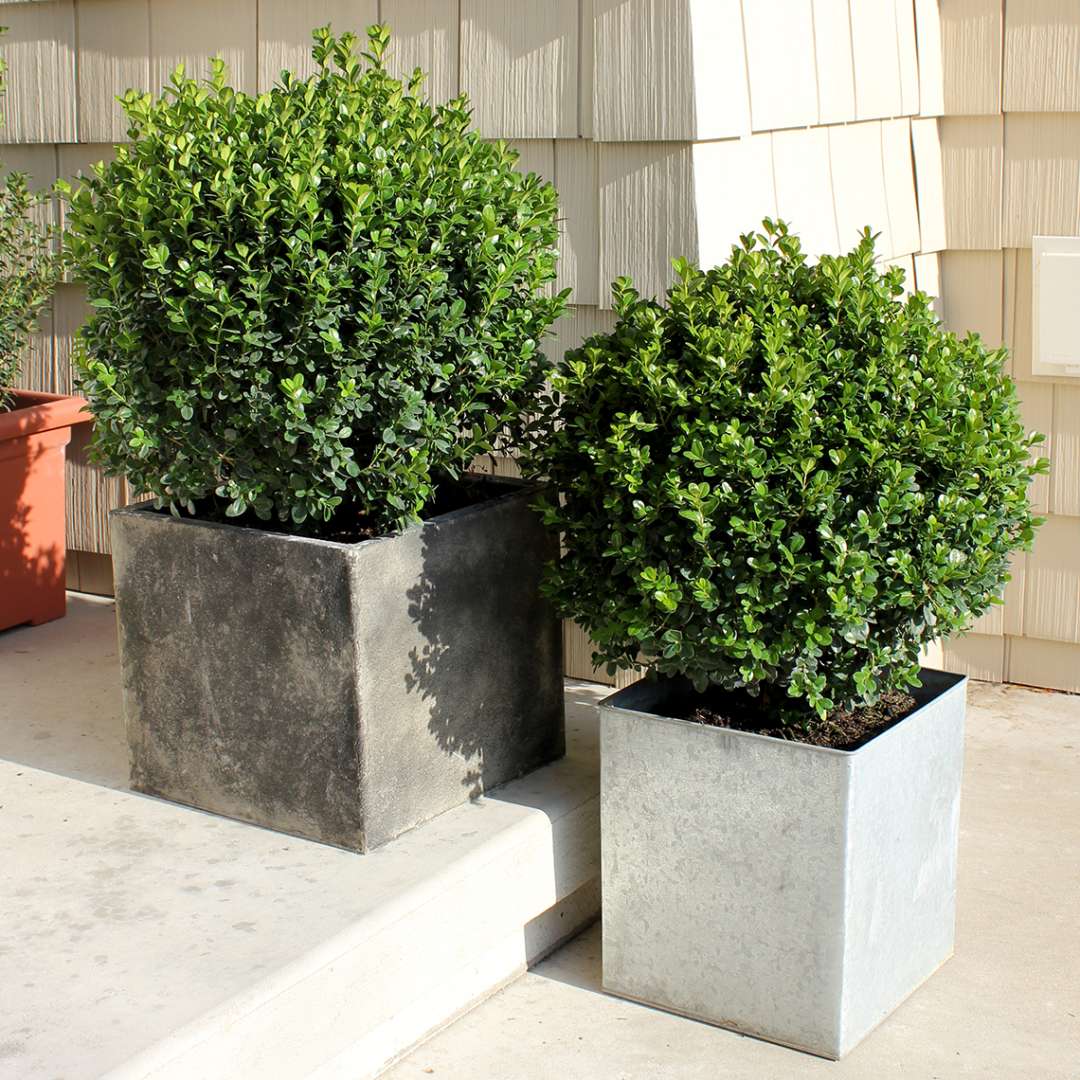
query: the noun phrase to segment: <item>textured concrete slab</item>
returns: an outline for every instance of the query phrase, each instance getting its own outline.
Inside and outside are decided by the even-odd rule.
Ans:
[[[112,605],[71,596],[67,621],[0,634],[0,1020],[0,1079],[152,1078],[185,1080],[364,1077],[524,969],[524,965],[593,919],[598,909],[598,784],[594,708],[604,689],[580,684],[568,699],[568,757],[474,803],[460,806],[370,855],[357,855],[132,793],[123,788],[126,764]]]
[[[1080,1074],[1080,809],[1080,697],[985,684],[971,684],[961,820],[956,956],[841,1062],[830,1062],[603,994],[599,928],[593,929],[405,1058],[385,1075],[388,1080],[551,1080],[876,1080],[889,1077],[933,1080],[1075,1080]]]

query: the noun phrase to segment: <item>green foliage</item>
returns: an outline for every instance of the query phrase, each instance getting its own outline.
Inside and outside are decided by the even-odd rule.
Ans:
[[[902,299],[902,272],[878,273],[869,231],[850,254],[809,264],[784,225],[766,221],[763,234],[745,236],[726,265],[704,272],[681,263],[666,305],[639,297],[625,278],[613,286],[618,326],[569,353],[548,407],[560,410],[563,426],[532,456],[531,469],[548,474],[563,499],[544,503],[546,521],[564,534],[566,556],[551,572],[548,589],[563,615],[578,620],[598,643],[598,659],[623,669],[642,661],[660,674],[688,676],[700,691],[712,684],[785,701],[781,721],[875,701],[885,690],[915,685],[920,647],[932,638],[962,629],[990,605],[1006,580],[1011,551],[1030,544],[1035,526],[1026,495],[1030,479],[1046,462],[1031,463],[1030,449],[1042,436],[1025,436],[1012,383],[1002,374],[1003,350],[988,351],[974,334],[961,340],[941,327],[923,293]]]
[[[435,109],[419,97],[420,72],[405,87],[383,69],[388,32],[369,28],[370,51],[357,56],[354,35],[315,31],[317,73],[302,82],[284,72],[275,88],[254,98],[229,88],[220,60],[208,82],[195,82],[178,69],[161,100],[131,92],[123,99],[133,142],[69,197],[67,248],[95,310],[82,336],[82,386],[96,412],[96,456],[105,467],[177,511],[205,500],[225,513],[300,523],[330,519],[338,508],[356,511],[381,528],[393,528],[418,516],[441,479],[458,476],[475,455],[523,438],[528,410],[549,372],[539,342],[565,304],[549,287],[555,275],[558,200],[551,185],[515,171],[516,152],[470,132],[468,104],[463,97]]]
[[[58,262],[52,246],[51,230],[35,221],[34,214],[45,199],[30,190],[26,177],[19,173],[9,173],[0,178],[0,411],[10,405],[10,389],[18,379],[23,351],[40,312],[48,303],[58,275]],[[5,63],[0,60],[0,95],[4,92]],[[0,35],[7,28],[0,27]]]

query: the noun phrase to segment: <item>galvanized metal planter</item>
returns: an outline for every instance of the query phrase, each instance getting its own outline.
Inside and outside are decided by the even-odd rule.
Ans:
[[[854,751],[838,751],[668,718],[664,714],[673,684],[642,681],[601,703],[603,898],[603,985],[613,993],[836,1060],[849,1051],[953,953],[956,868],[966,678],[924,669],[917,711]]]
[[[453,806],[564,754],[561,627],[537,589],[544,562],[558,551],[529,505],[536,493],[518,482],[493,480],[498,497],[427,521],[394,536],[349,545],[189,519],[132,506],[111,515],[127,732],[134,789],[260,825],[365,852]]]

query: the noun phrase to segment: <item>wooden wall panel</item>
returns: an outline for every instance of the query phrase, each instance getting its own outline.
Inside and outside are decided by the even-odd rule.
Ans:
[[[92,425],[80,424],[73,428],[67,455],[67,546],[82,551],[105,553],[111,551],[108,526],[108,511],[130,501],[127,484],[124,480],[107,478],[89,462],[87,455]]]
[[[697,144],[692,149],[695,186],[697,233],[697,259],[703,268],[720,264],[729,258],[732,246],[738,243],[741,235],[759,230],[764,217],[775,217],[777,213],[772,160],[772,136],[766,133],[742,138]],[[674,251],[676,255],[684,254],[691,259],[689,252]]]
[[[1026,636],[1080,644],[1080,517],[1050,515],[1037,534],[1034,547],[1028,558],[1025,582],[1024,609],[1024,628]]]
[[[900,116],[903,112],[903,95],[897,39],[895,4],[885,0],[852,0],[850,11],[855,83],[856,117],[861,120]]]
[[[777,214],[788,223],[801,238],[804,250],[813,256],[838,253],[839,244],[829,152],[829,135],[825,128],[775,132],[772,137],[773,170],[775,179]]]
[[[905,118],[883,122],[881,132],[881,147],[892,256],[909,255],[921,250],[921,243],[913,158],[910,121]]]
[[[1008,112],[1029,111],[1033,112],[1080,111],[1080,6],[1073,0],[1008,0],[1005,6],[1004,65],[1004,109]]]
[[[850,18],[848,0],[813,0],[814,44],[818,98],[819,121],[822,125],[855,120],[855,91]]]
[[[312,30],[329,23],[336,33],[351,31],[357,34],[362,48],[366,47],[366,27],[379,20],[379,0],[303,0],[302,4],[293,0],[258,0],[258,87],[261,92],[277,83],[281,71],[285,68],[302,79],[313,74],[316,68],[312,55]]]
[[[941,298],[941,255],[935,252],[915,254],[913,258],[916,286],[918,290],[934,298]],[[934,306],[940,317],[943,311],[943,304],[938,300]]]
[[[150,0],[94,0],[80,4],[78,10],[78,133],[80,141],[97,143],[125,140],[128,125],[121,106],[116,99],[130,89],[145,91],[151,90],[149,61]]]
[[[594,112],[594,138],[603,141],[636,141],[716,139],[738,136],[748,131],[750,121],[740,0],[592,0],[595,19]]]
[[[1001,116],[989,117],[946,117],[939,121],[946,230],[946,246],[950,248],[985,250],[1002,247],[1002,169],[1003,153]]]
[[[919,111],[922,116],[935,117],[944,113],[944,81],[939,0],[915,0],[917,55],[919,67]]]
[[[430,99],[436,103],[443,103],[456,96],[459,90],[459,37],[458,0],[380,0],[381,18],[391,29],[392,37],[387,59],[388,69],[399,78],[407,79],[415,68],[420,67],[427,75],[425,86]]]
[[[1031,458],[1045,457],[1051,460],[1051,474],[1035,477],[1028,496],[1036,513],[1045,514],[1051,510],[1051,488],[1058,467],[1056,449],[1058,437],[1054,415],[1054,397],[1057,389],[1053,385],[1023,381],[1016,384],[1022,418],[1028,432],[1041,432],[1046,440],[1036,448]]]
[[[947,236],[945,211],[944,181],[939,128],[939,121],[935,119],[916,119],[911,122],[912,143],[917,185],[921,246],[923,253],[942,250],[946,246]]]
[[[1039,386],[1044,392],[1052,390],[1054,399],[1053,414],[1053,444],[1052,471],[1049,479],[1051,508],[1055,514],[1066,515],[1080,519],[1080,385],[1074,384],[1052,387]],[[1080,562],[1080,548],[1074,554],[1075,561]]]
[[[461,0],[461,87],[472,101],[476,126],[487,136],[509,138],[572,138],[577,136],[578,0],[552,0],[536,5],[505,4],[503,0]]]
[[[556,288],[572,288],[571,300],[577,304],[596,305],[607,290],[607,282],[601,283],[599,276],[599,155],[597,144],[589,140],[557,140],[554,145],[554,177],[560,198],[560,257]]]
[[[806,126],[818,122],[812,0],[755,0],[743,6],[744,34],[751,109],[752,129],[757,132]]]
[[[692,140],[698,136],[694,88],[693,33],[689,0],[593,0],[594,14],[593,130],[595,139],[616,142],[636,140]]]
[[[951,638],[942,643],[943,665],[945,670],[965,675],[974,679],[998,682],[1003,681],[1005,668],[1005,640],[1002,636],[968,633]]]
[[[909,116],[918,114],[920,110],[919,65],[914,7],[914,0],[894,0],[897,45],[901,95],[901,114]]]
[[[77,388],[75,374],[73,370],[73,353],[78,332],[90,313],[84,287],[74,284],[60,284],[54,297],[53,310],[55,373],[57,392],[64,393],[75,392]]]
[[[1008,639],[1009,658],[1007,676],[1008,681],[1031,686],[1050,688],[1075,693],[1080,692],[1080,645],[1040,640],[1030,637],[1013,637]]]
[[[176,65],[183,63],[187,77],[202,79],[209,76],[211,58],[220,54],[228,66],[230,85],[253,94],[257,87],[258,52],[256,39],[257,19],[257,0],[230,0],[229,4],[214,0],[153,0],[150,34],[150,88],[155,91],[167,84]]]
[[[1002,0],[941,0],[940,10],[943,93],[943,112],[952,115],[998,115],[1001,107]]]
[[[977,332],[988,347],[996,347],[1002,343],[1003,319],[1002,305],[1003,289],[1003,262],[1001,250],[991,251],[945,251],[942,256],[941,290],[944,301],[944,321],[949,329],[961,336],[970,331]]]
[[[1029,248],[1034,235],[1073,235],[1080,231],[1080,114],[1031,113],[1005,115],[1004,195],[1002,245],[1008,247]]]
[[[835,208],[841,250],[847,251],[856,244],[863,229],[868,226],[876,233],[881,233],[876,249],[884,258],[893,254],[883,167],[881,125],[878,121],[828,128]]]
[[[50,0],[42,3],[23,3],[4,7],[2,23],[9,29],[0,39],[0,57],[8,63],[7,90],[0,100],[0,143],[54,143],[74,141],[77,136],[76,111],[75,15],[74,0]]]
[[[698,258],[698,231],[693,173],[693,147],[684,143],[653,143],[601,144],[599,159],[600,282],[605,286],[618,276],[630,274],[643,295],[662,295],[673,279],[670,259],[681,254],[693,260]],[[602,307],[610,307],[610,295],[601,295]]]

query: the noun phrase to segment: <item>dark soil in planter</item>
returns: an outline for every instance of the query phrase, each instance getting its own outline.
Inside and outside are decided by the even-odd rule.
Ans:
[[[844,750],[856,749],[915,710],[918,703],[913,696],[902,691],[889,691],[875,705],[849,710],[835,710],[824,719],[814,714],[792,715],[788,706],[784,723],[780,721],[777,707],[771,707],[766,694],[756,697],[745,691],[728,691],[712,688],[703,694],[692,694],[681,699],[671,712],[674,717],[705,725],[755,733],[776,738]]]
[[[275,520],[260,520],[253,512],[231,518],[224,512],[229,500],[208,499],[197,503],[194,516],[182,511],[182,517],[284,534],[343,543],[356,543],[389,534],[372,523],[357,505],[342,504],[330,521],[310,519],[299,525]],[[471,475],[455,481],[444,481],[438,484],[436,495],[419,515],[423,521],[516,492],[522,483],[485,476]]]

